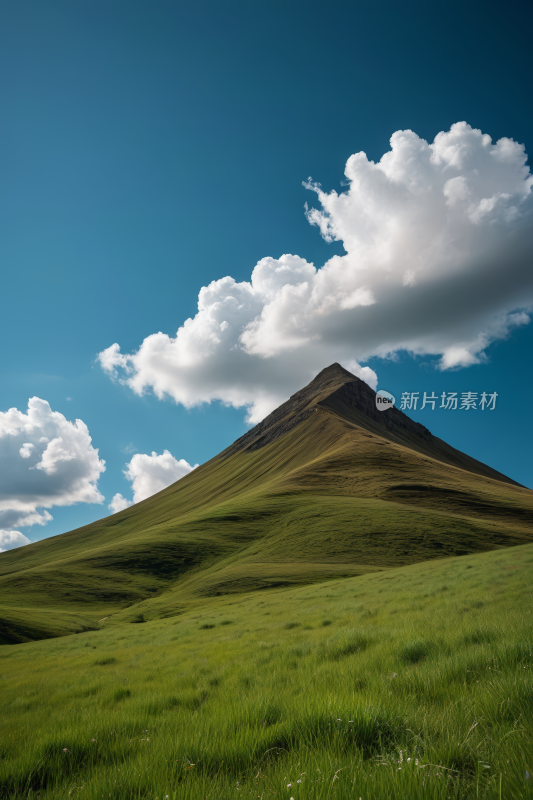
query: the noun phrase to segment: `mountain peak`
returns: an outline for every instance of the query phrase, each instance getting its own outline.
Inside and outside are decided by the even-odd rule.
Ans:
[[[294,394],[257,425],[238,439],[217,457],[224,459],[240,451],[255,451],[275,441],[317,412],[325,413],[349,425],[365,429],[371,434],[456,467],[512,484],[520,485],[500,473],[459,451],[433,435],[427,428],[413,420],[395,406],[384,411],[378,410],[375,399],[376,393],[368,384],[335,362],[318,373],[309,384]]]
[[[288,400],[276,409],[257,425],[246,433],[220,454],[223,459],[241,450],[256,450],[274,441],[287,433],[294,427],[316,412],[320,402],[345,385],[352,382],[365,383],[336,362],[316,375],[311,382],[291,396]],[[375,394],[370,387],[366,387],[370,393]]]
[[[337,362],[335,362],[318,373],[312,381],[311,384],[329,379],[335,377],[344,377],[348,380],[360,380],[358,378]]]

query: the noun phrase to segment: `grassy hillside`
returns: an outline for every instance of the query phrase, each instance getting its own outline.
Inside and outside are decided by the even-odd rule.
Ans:
[[[126,800],[273,798],[301,800],[320,798],[403,799],[522,800],[533,797],[533,665],[533,544],[481,554],[447,558],[320,584],[222,596],[205,596],[200,606],[168,619],[111,627],[108,620],[97,631],[0,648],[0,711],[3,723],[0,741],[0,797],[12,800],[76,798]]]
[[[0,642],[9,643],[97,628],[104,616],[112,623],[172,616],[203,603],[206,598],[239,592],[319,582],[331,578],[354,576],[447,556],[480,552],[533,541],[533,493],[450,448],[400,412],[399,421],[376,430],[379,420],[396,410],[375,413],[377,422],[366,405],[368,391],[334,370],[310,392],[308,387],[264,422],[231,448],[160,493],[124,511],[77,530],[0,555]],[[353,391],[363,392],[363,400],[354,401]]]

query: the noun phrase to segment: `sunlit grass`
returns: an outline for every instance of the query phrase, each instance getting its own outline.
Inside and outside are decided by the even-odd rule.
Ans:
[[[56,639],[0,648],[1,733],[0,742],[0,798],[109,798],[228,798],[247,797],[312,798],[533,798],[533,756],[533,617],[533,545],[474,556],[439,561],[312,586],[215,599],[203,609],[163,620],[118,626]]]

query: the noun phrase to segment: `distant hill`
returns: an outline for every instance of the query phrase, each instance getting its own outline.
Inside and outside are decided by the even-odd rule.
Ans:
[[[379,413],[371,387],[335,363],[227,449],[163,491],[123,511],[76,530],[0,554],[0,644],[61,635],[96,627],[104,617],[106,625],[173,615],[217,596],[359,575],[440,557],[486,551],[533,541],[533,492],[444,442],[396,408]]]

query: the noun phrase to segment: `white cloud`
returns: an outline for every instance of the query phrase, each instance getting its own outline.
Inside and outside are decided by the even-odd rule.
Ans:
[[[121,493],[116,493],[112,499],[112,500],[108,505],[108,507],[114,514],[127,508],[133,504],[132,501],[127,500]]]
[[[133,502],[126,499],[120,493],[116,493],[108,507],[114,513],[118,512],[155,494],[186,475],[199,465],[191,466],[185,459],[175,459],[169,451],[165,450],[163,454],[159,455],[153,451],[151,455],[143,454],[135,454],[123,470],[127,479],[132,482],[133,494]]]
[[[465,202],[469,198],[470,194],[466,180],[464,176],[460,176],[449,179],[444,185],[443,192],[446,199],[446,205],[451,207],[461,202]]]
[[[306,208],[307,217],[327,241],[342,241],[346,254],[333,257],[320,269],[296,255],[262,259],[253,270],[250,281],[239,283],[227,276],[200,290],[197,316],[184,322],[174,338],[160,332],[145,338],[137,352],[123,355],[116,343],[98,355],[103,369],[139,394],[152,390],[160,399],[167,396],[188,407],[213,400],[249,408],[249,421],[256,422],[333,360],[366,372],[364,379],[376,388],[376,374],[358,364],[372,356],[390,357],[400,350],[440,356],[440,368],[448,369],[482,362],[487,345],[530,320],[526,312],[533,306],[533,200],[532,183],[523,146],[506,137],[493,144],[490,137],[462,122],[443,132],[430,145],[411,131],[397,131],[391,138],[391,149],[375,164],[361,152],[350,156],[346,165],[347,191],[327,193],[310,179],[305,185],[317,194],[321,209]]]
[[[5,552],[31,543],[29,539],[25,535],[18,531],[14,530],[0,530],[0,552]]]
[[[32,443],[24,443],[22,447],[20,448],[19,452],[21,457],[24,458],[28,458],[32,455],[31,454],[35,447],[36,446]]]
[[[61,413],[52,411],[47,401],[34,397],[29,400],[27,414],[13,407],[6,412],[0,412],[0,524],[6,529],[37,524],[43,525],[53,518],[47,510],[55,506],[67,506],[82,502],[89,503],[102,503],[104,499],[97,488],[98,477],[105,469],[105,462],[98,458],[98,450],[94,448],[86,425],[80,419],[73,423],[67,420]]]

